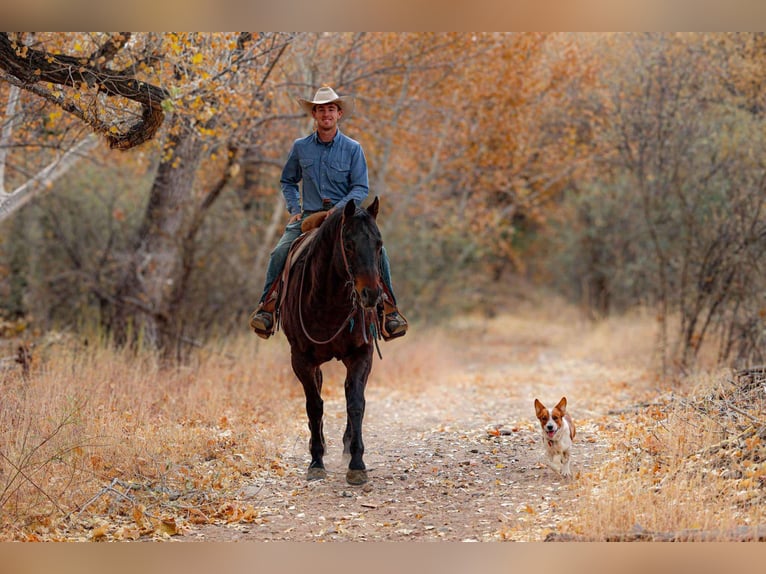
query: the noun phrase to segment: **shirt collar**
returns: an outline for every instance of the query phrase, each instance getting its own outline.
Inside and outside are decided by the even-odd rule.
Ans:
[[[316,131],[313,132],[313,140],[316,144],[329,146],[333,144],[337,140],[338,140],[341,133],[340,127],[338,127],[335,135],[330,142],[324,142],[318,138],[318,132]]]

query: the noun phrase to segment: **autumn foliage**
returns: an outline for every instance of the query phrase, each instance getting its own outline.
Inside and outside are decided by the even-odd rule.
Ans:
[[[277,182],[291,142],[313,130],[295,102],[325,84],[356,99],[355,115],[342,119],[341,130],[363,144],[370,170],[370,198],[381,197],[380,223],[401,308],[417,330],[470,316],[496,317],[560,295],[594,326],[626,317],[651,317],[648,359],[660,385],[675,384],[703,369],[733,367],[744,373],[766,361],[763,251],[766,246],[766,95],[762,33],[306,33],[272,32],[206,33],[2,33],[0,37],[0,334],[8,349],[1,381],[11,397],[2,411],[5,462],[0,507],[13,504],[24,517],[40,500],[61,514],[101,492],[88,508],[132,512],[120,537],[143,537],[174,528],[149,506],[168,508],[159,486],[186,480],[202,489],[219,470],[245,468],[233,444],[245,444],[250,452],[267,452],[248,435],[269,415],[246,422],[224,414],[230,406],[214,384],[204,385],[183,374],[204,353],[247,331],[247,317],[259,298],[269,254],[288,218]],[[155,430],[171,445],[183,435],[211,468],[207,479],[185,459],[169,470],[160,468],[163,454],[152,448],[120,458],[115,444],[136,425],[125,383],[143,389],[139,418],[161,417]],[[698,453],[711,469],[742,445],[760,456],[761,429],[735,426],[720,448],[678,445],[677,473],[687,472],[683,457]],[[651,467],[649,479],[667,475],[666,445],[634,435],[635,448]],[[247,520],[251,510],[195,502],[194,509],[209,518]],[[224,365],[214,360],[210,368],[232,385],[247,380],[244,364]],[[173,411],[173,397],[187,391],[212,412]],[[762,485],[761,461],[744,457],[738,479]],[[745,407],[713,397],[693,400],[697,411]],[[106,352],[110,366],[100,379],[86,357]],[[69,394],[69,375],[88,371],[83,387]],[[661,403],[655,416],[676,417],[676,405]],[[59,336],[67,339],[66,352],[47,355]],[[79,491],[61,478],[59,460],[75,461],[64,469]],[[629,430],[638,433],[652,413],[641,413]],[[264,455],[259,463],[278,473],[279,461]],[[83,412],[101,421],[94,429],[81,425]],[[139,487],[149,493],[139,506],[129,498]],[[39,469],[39,483],[21,478],[30,469]],[[121,429],[115,436],[101,437],[101,427]],[[88,396],[106,411],[89,412]],[[191,510],[182,520],[204,520]],[[611,469],[630,463],[617,456]],[[108,466],[119,458],[131,468]],[[270,366],[282,378],[281,362]]]
[[[411,319],[430,321],[454,311],[503,305],[487,293],[502,293],[510,278],[522,276],[583,304],[595,318],[645,305],[657,308],[665,372],[694,366],[705,343],[718,345],[719,361],[760,361],[763,307],[757,298],[763,275],[757,256],[763,243],[761,133],[764,105],[760,79],[760,36],[751,34],[357,33],[124,33],[5,33],[0,36],[0,90],[7,102],[0,153],[4,194],[0,216],[12,230],[5,244],[3,280],[6,318],[27,317],[44,327],[93,319],[124,344],[142,336],[169,356],[182,357],[190,342],[239,328],[258,295],[268,255],[284,223],[285,210],[278,188],[279,171],[291,141],[312,128],[294,101],[324,84],[357,98],[357,113],[343,121],[343,130],[363,143],[370,166],[371,196],[382,197],[381,225],[391,257],[397,290]],[[67,312],[49,291],[80,303]],[[94,131],[108,144],[95,149]]]

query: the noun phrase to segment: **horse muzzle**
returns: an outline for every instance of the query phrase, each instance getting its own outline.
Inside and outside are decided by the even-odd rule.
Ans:
[[[355,287],[361,303],[363,307],[368,308],[375,307],[380,301],[382,294],[382,287],[377,283],[371,285],[357,280]]]

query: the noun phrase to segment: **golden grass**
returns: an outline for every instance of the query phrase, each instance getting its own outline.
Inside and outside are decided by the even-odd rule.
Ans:
[[[295,421],[305,421],[303,392],[290,367],[289,348],[281,335],[265,343],[248,333],[198,349],[186,365],[167,367],[153,353],[117,349],[93,336],[88,345],[72,337],[54,336],[37,346],[30,375],[25,378],[15,366],[0,373],[4,397],[0,407],[0,539],[45,540],[93,539],[100,530],[88,517],[99,516],[133,525],[120,532],[125,539],[162,532],[174,518],[203,521],[244,511],[227,502],[227,497],[258,473],[282,473],[281,453],[295,431]],[[417,393],[418,386],[454,370],[454,359],[440,334],[412,335],[412,345],[382,346],[383,360],[375,360],[375,381],[384,388]],[[344,366],[336,361],[324,366],[324,398],[343,392]]]
[[[1,381],[5,396],[0,408],[1,449],[0,488],[4,538],[23,538],[37,534],[54,537],[55,519],[77,515],[87,504],[87,510],[109,511],[115,500],[126,502],[129,496],[161,515],[164,502],[213,486],[223,491],[243,476],[274,464],[284,422],[300,408],[300,401],[291,400],[300,392],[285,358],[283,345],[262,345],[243,338],[197,354],[189,365],[166,368],[152,354],[115,350],[105,343],[85,345],[63,339],[41,354],[28,379],[8,370]],[[104,487],[119,484],[119,493]]]
[[[36,349],[30,375],[24,378],[17,367],[0,371],[3,399],[0,405],[0,540],[53,540],[96,539],[100,531],[92,516],[126,524],[109,536],[128,539],[173,532],[175,520],[201,521],[245,515],[253,510],[234,506],[230,495],[258,473],[282,473],[281,452],[294,433],[296,421],[305,421],[303,391],[290,370],[288,345],[282,336],[264,343],[248,333],[198,350],[183,366],[166,367],[151,353],[115,349],[105,341],[85,343],[72,337],[49,338]],[[375,385],[390,393],[418,393],[434,381],[453,381],[465,375],[468,360],[474,370],[484,362],[528,362],[532,371],[545,354],[597,366],[607,379],[583,383],[578,393],[598,408],[611,403],[635,405],[619,414],[604,414],[587,422],[599,426],[598,439],[609,445],[601,461],[571,484],[577,500],[577,516],[560,524],[560,532],[597,539],[631,531],[637,525],[646,530],[664,532],[693,529],[723,531],[742,526],[763,524],[766,476],[763,428],[764,393],[757,388],[745,397],[728,373],[718,371],[665,381],[654,375],[655,321],[648,313],[589,323],[574,310],[556,302],[540,310],[521,308],[490,320],[465,316],[455,326],[462,338],[439,331],[412,331],[406,345],[382,345],[383,359],[374,363]],[[343,366],[333,362],[325,368],[325,397],[342,392]],[[479,352],[467,343],[480,340]],[[620,400],[608,394],[618,389]]]
[[[762,388],[750,388],[726,369],[696,373],[664,380],[656,374],[657,364],[653,348],[656,324],[651,316],[634,316],[603,321],[567,347],[569,353],[588,357],[616,367],[635,365],[643,359],[649,367],[646,378],[627,388],[635,403],[618,414],[601,418],[599,433],[610,445],[605,458],[595,471],[582,475],[573,487],[580,501],[578,516],[562,526],[564,532],[595,540],[620,539],[640,530],[672,535],[683,533],[681,537],[728,540],[736,529],[764,526],[766,494],[766,418],[766,395]]]

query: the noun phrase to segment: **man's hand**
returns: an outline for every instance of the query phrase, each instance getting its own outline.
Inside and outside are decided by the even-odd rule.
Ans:
[[[301,218],[301,214],[300,212],[290,217],[287,223],[289,224],[293,223],[297,221]]]

